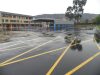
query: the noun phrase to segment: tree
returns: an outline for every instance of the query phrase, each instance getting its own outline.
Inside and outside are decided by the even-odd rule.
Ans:
[[[68,20],[72,20],[73,19],[73,15],[72,10],[73,12],[73,7],[69,6],[67,9],[65,16],[66,16],[70,19]]]
[[[66,12],[65,15],[65,16],[71,20],[73,19],[75,22],[75,23],[79,23],[79,19],[81,18],[84,11],[83,6],[85,6],[87,1],[88,0],[73,0],[73,6],[72,7],[70,6],[68,7]]]
[[[100,24],[100,15],[98,16],[94,19],[94,23],[99,24]]]

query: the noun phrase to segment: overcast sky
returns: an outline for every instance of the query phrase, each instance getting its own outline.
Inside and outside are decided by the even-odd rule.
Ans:
[[[66,10],[69,5],[72,5],[72,1],[74,0],[1,0],[0,3],[0,11],[5,11],[15,13],[25,14],[29,15],[33,15],[34,17],[34,15],[47,14],[52,14],[61,13],[65,13]],[[85,7],[84,6],[85,10],[85,13],[93,13],[100,14],[100,0],[87,0],[87,3]]]

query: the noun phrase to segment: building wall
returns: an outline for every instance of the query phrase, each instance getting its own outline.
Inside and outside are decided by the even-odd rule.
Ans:
[[[38,30],[45,31],[49,31],[50,30],[49,27],[50,29],[50,24],[54,24],[55,23],[51,22],[47,21],[49,22],[38,20],[34,22],[34,30],[40,31]]]
[[[74,28],[74,24],[56,24],[52,25],[51,23],[50,28],[51,31],[55,31],[68,30],[72,30]]]
[[[38,19],[34,21],[36,22],[32,21],[33,19],[33,17],[31,16],[21,15],[10,13],[4,13],[6,12],[2,13],[4,12],[0,13],[0,31],[1,29],[6,30],[19,30],[17,31],[22,30],[20,31],[29,30],[35,30],[39,31],[37,30],[45,31],[43,30],[48,31],[52,31],[67,30],[73,28],[73,24],[71,22],[64,20],[58,20],[44,19]]]
[[[32,19],[29,19],[29,16],[28,19],[24,19],[27,17],[17,16],[15,17],[11,16],[7,16],[3,17],[2,15],[1,19],[1,23],[8,24],[27,24],[31,23]]]
[[[5,13],[6,12],[2,13],[4,12],[0,13],[0,29],[1,27],[0,31],[1,29],[6,30],[30,30],[26,28],[31,28],[27,26],[29,26],[33,23],[32,22],[33,17],[31,16],[19,15],[17,14]]]

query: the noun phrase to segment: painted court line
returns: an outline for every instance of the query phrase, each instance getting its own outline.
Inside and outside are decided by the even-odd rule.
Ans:
[[[0,50],[0,52],[13,51],[11,50],[22,48],[28,47],[26,46],[22,46],[20,47],[16,47],[8,49]],[[34,40],[38,39],[37,37],[36,39],[32,39]],[[28,40],[31,41],[33,40]],[[30,45],[29,47],[31,47]]]
[[[2,65],[0,65],[0,67],[2,67],[12,64],[26,60],[40,56],[51,53],[59,51],[67,47],[63,47],[61,48],[60,48],[53,50],[45,52],[39,54],[33,55],[35,56],[30,56],[26,58],[24,58],[14,61],[7,63],[6,63]]]
[[[100,55],[100,52],[97,53],[82,63],[67,73],[64,75],[71,75],[81,68],[86,65],[98,56]],[[94,38],[96,46],[97,46],[100,51],[100,47],[96,42],[95,38]]]
[[[59,49],[52,50],[38,54],[24,58],[17,60],[7,63],[6,63],[0,66],[2,67],[12,64],[26,60],[40,56],[51,53],[62,50],[63,49],[67,47],[63,47],[61,48],[57,48]],[[92,40],[85,40],[87,41],[83,41],[82,43],[85,43]],[[73,45],[72,44],[72,46],[73,46]]]
[[[19,47],[16,47],[8,49],[2,50],[0,50],[0,52],[4,52],[11,51],[15,49],[18,49],[27,47],[29,46],[23,46]]]
[[[4,51],[4,50],[6,51],[6,50],[10,50],[10,49],[6,49],[6,48],[13,47],[13,46],[16,46],[16,45],[25,43],[25,42],[32,41],[38,39],[37,37],[36,39],[27,40],[24,42],[19,41],[19,43],[8,46],[2,49],[2,50],[0,50],[0,51]],[[3,49],[5,49],[3,50]],[[11,49],[12,49],[12,48]]]
[[[20,46],[22,47],[17,47],[11,48],[9,49],[0,50],[0,52],[2,52],[11,51],[15,49],[24,48],[28,46]],[[26,41],[30,41],[38,39],[37,37],[36,39],[28,40]],[[9,48],[11,46],[7,47]],[[23,43],[25,43],[24,41]],[[21,44],[20,42],[19,44]],[[16,43],[16,45],[17,45],[17,44]],[[13,46],[14,46],[14,45],[13,44]]]
[[[46,75],[51,75],[51,74],[59,63],[65,54],[71,46],[74,41],[74,40],[68,45],[70,46],[66,47],[66,49],[64,51],[57,60],[47,73]]]
[[[95,37],[94,39],[95,43],[99,50],[100,50],[100,48],[99,44],[97,44]]]
[[[18,44],[16,44],[10,45],[3,48],[0,49],[4,49],[17,45],[21,43],[20,41],[15,42]]]
[[[86,65],[98,56],[100,55],[100,52],[97,53],[82,63],[67,73],[64,75],[71,75],[77,71],[81,68]]]
[[[13,51],[11,50],[22,48],[28,47],[28,46],[23,46],[19,47],[16,47],[8,49],[0,50],[0,52]],[[34,39],[32,40],[37,40],[35,39]],[[30,47],[32,46],[29,46],[29,48]],[[32,41],[31,39],[30,41]],[[37,37],[37,39],[38,39],[38,38]]]
[[[71,44],[74,42],[72,41],[71,43],[64,51],[58,59],[50,69],[47,73],[46,75],[51,75],[51,74],[54,70],[55,68],[59,63],[65,54],[71,46]],[[87,41],[93,40],[91,39]],[[86,41],[85,40],[85,42],[86,42]]]
[[[1,65],[11,61],[21,56],[34,50],[38,48],[47,44],[51,42],[54,42],[52,41],[58,38],[59,37],[57,37],[53,39],[40,45],[33,48],[20,54],[9,59],[1,63],[0,64]]]

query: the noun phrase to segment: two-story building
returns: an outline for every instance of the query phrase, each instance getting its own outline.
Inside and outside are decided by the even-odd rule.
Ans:
[[[68,30],[73,28],[74,26],[74,22],[64,19],[57,19],[59,20],[55,19],[45,18],[41,18],[35,19],[33,16],[20,14],[12,13],[0,11],[0,30],[7,31],[24,31],[29,30],[27,31],[31,30],[44,31],[55,31]]]
[[[33,21],[33,16],[28,15],[24,15],[20,14],[12,13],[0,11],[0,30],[11,30],[9,31],[16,30],[14,31],[18,30],[21,31],[19,30],[24,30],[31,29],[28,27],[31,27],[32,19]]]

